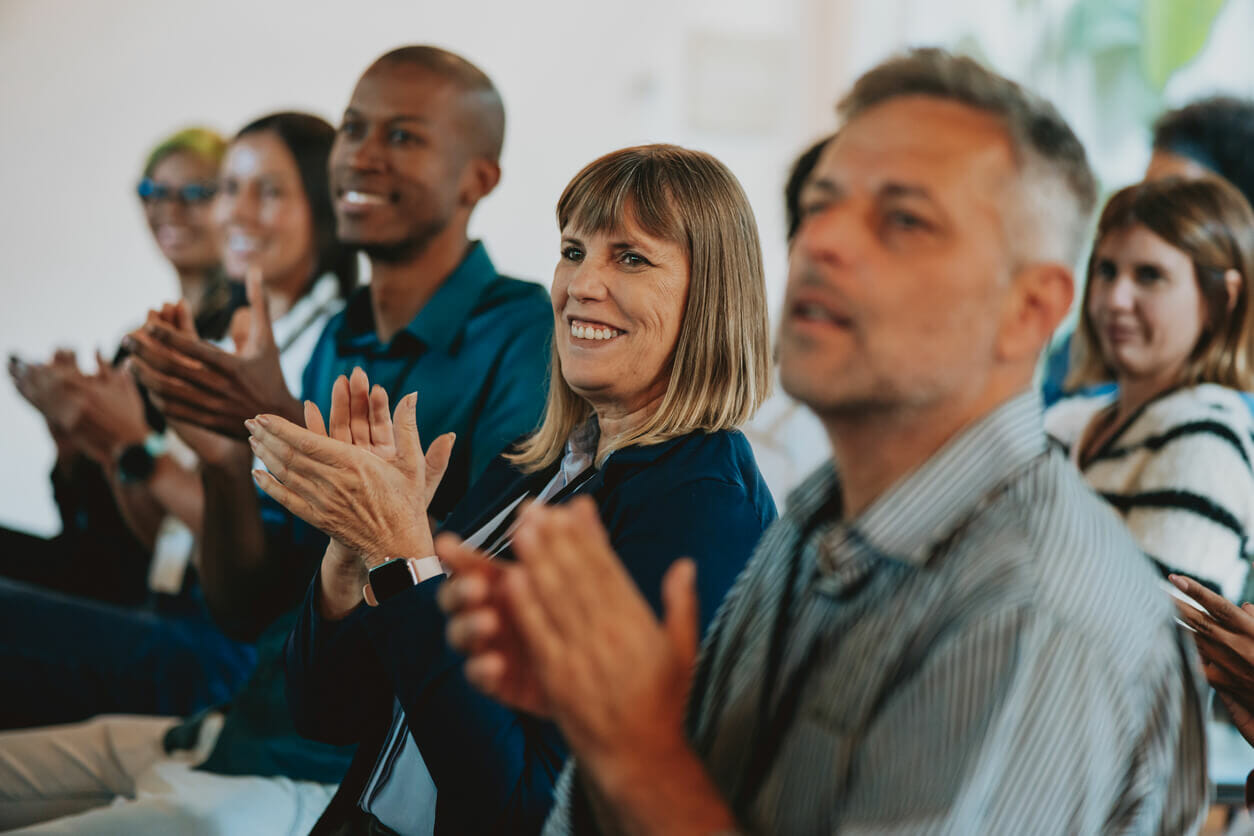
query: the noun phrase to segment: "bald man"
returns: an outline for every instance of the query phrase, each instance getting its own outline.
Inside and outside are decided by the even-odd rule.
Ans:
[[[258,496],[250,477],[252,458],[242,421],[269,412],[304,424],[301,396],[328,413],[333,385],[358,366],[386,390],[392,405],[416,390],[418,426],[426,440],[453,431],[457,441],[430,513],[441,518],[506,443],[534,429],[543,407],[552,323],[548,294],[538,285],[498,275],[482,243],[468,239],[468,224],[474,207],[497,186],[505,120],[501,99],[487,75],[460,56],[431,46],[410,46],[385,54],[364,72],[346,109],[329,163],[339,238],[369,258],[372,279],[326,327],[304,373],[302,394],[284,388],[266,317],[253,317],[253,328],[237,355],[195,342],[157,321],[132,334],[141,379],[201,457],[206,500],[204,549],[198,566],[210,612],[228,635],[258,643],[259,665],[221,724],[160,718],[104,718],[81,725],[0,735],[0,829],[93,808],[37,827],[78,832],[179,833],[308,832],[346,770],[352,749],[302,739],[293,728],[283,686],[282,646],[328,543],[325,537]],[[118,795],[132,801],[107,806]]]

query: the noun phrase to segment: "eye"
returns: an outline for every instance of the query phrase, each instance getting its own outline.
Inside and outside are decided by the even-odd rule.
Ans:
[[[581,262],[585,254],[580,248],[573,246],[566,246],[561,249],[561,258],[574,262]]]
[[[802,202],[798,208],[798,216],[802,219],[808,218],[820,214],[827,209],[830,204],[828,201],[814,200]]]
[[[888,226],[895,229],[907,231],[925,230],[929,228],[929,224],[921,217],[907,210],[889,210],[885,216],[885,221]]]
[[[1152,284],[1163,278],[1161,271],[1158,268],[1151,265],[1139,265],[1136,270],[1136,279],[1139,284]]]
[[[629,267],[640,267],[651,266],[651,262],[647,259],[637,253],[630,251],[624,251],[619,257],[619,262]]]
[[[235,196],[239,191],[239,186],[238,181],[228,178],[221,183],[221,192],[226,195]]]
[[[1107,282],[1111,281],[1117,276],[1117,270],[1115,264],[1110,259],[1101,259],[1095,265],[1093,271],[1094,277]]]
[[[356,120],[345,120],[341,125],[339,129],[340,133],[345,136],[352,139],[359,139],[363,137],[365,133],[365,128],[364,123]]]
[[[421,138],[416,134],[406,129],[395,128],[388,132],[388,143],[395,145],[412,145],[421,143]]]
[[[260,191],[262,198],[277,199],[283,195],[283,190],[278,184],[267,182],[262,184]]]

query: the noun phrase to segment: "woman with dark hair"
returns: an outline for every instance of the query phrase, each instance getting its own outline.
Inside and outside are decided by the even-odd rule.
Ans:
[[[1254,213],[1239,192],[1224,180],[1214,178],[1192,181],[1169,179],[1144,183],[1116,192],[1102,212],[1089,267],[1069,384],[1078,387],[1114,381],[1118,393],[1064,401],[1046,413],[1046,430],[1068,450],[1088,482],[1122,514],[1135,539],[1163,572],[1189,576],[1232,600],[1241,594],[1249,569],[1248,545],[1254,524],[1254,419],[1237,391],[1254,388],[1254,307],[1251,303],[1251,282],[1254,278]]]

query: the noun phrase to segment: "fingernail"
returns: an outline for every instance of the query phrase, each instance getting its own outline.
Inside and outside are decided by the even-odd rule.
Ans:
[[[251,471],[251,474],[254,482],[259,486],[261,485],[261,479],[263,471],[259,469],[255,469]]]
[[[247,430],[248,429],[250,433],[255,433],[258,427],[257,422],[253,419],[246,419],[244,424]]]
[[[255,453],[260,446],[259,440],[251,436],[248,439],[249,446]]]
[[[1182,591],[1187,591],[1187,584],[1183,578],[1177,575],[1172,574],[1168,576],[1170,582]]]
[[[262,414],[264,415],[258,415],[255,419],[260,426],[265,429],[269,429],[271,427],[271,423],[270,419],[268,415]]]

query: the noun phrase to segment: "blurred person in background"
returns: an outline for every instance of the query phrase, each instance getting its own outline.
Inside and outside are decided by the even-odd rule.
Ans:
[[[1062,444],[1089,484],[1120,513],[1138,543],[1163,574],[1184,574],[1233,601],[1240,596],[1249,572],[1248,544],[1254,527],[1254,418],[1238,392],[1254,388],[1254,307],[1250,299],[1254,254],[1254,213],[1237,189],[1217,177],[1196,180],[1162,179],[1128,187],[1115,194],[1103,209],[1089,263],[1070,387],[1079,388],[1114,381],[1118,393],[1069,398],[1054,406],[1046,416],[1046,431]]]
[[[204,502],[196,455],[185,448],[218,438],[195,427],[177,426],[163,436],[155,436],[144,421],[137,390],[122,409],[93,401],[80,420],[82,432],[102,440],[103,461],[116,498],[134,532],[157,542],[147,577],[149,594],[145,607],[131,610],[51,595],[25,585],[0,583],[0,682],[13,686],[0,711],[0,723],[6,728],[73,721],[104,712],[181,714],[229,699],[250,671],[256,655],[249,645],[224,637],[206,611],[196,566],[196,548],[203,525]],[[356,285],[356,261],[336,240],[326,164],[336,131],[326,122],[308,114],[284,112],[263,117],[244,127],[231,142],[222,162],[212,214],[212,233],[221,247],[225,272],[234,280],[249,275],[251,307],[238,310],[233,330],[238,352],[252,351],[266,333],[267,350],[275,353],[288,385],[296,386],[325,323],[343,307],[343,296]],[[192,308],[183,300],[152,318],[173,322],[189,337],[196,338]],[[109,370],[110,385],[135,387],[127,372]],[[272,330],[265,311],[276,312]]]
[[[1172,176],[1190,179],[1208,176],[1220,176],[1237,188],[1248,202],[1254,205],[1254,155],[1249,150],[1254,147],[1254,100],[1220,96],[1198,100],[1181,108],[1166,112],[1154,123],[1152,143],[1152,154],[1144,177],[1149,180]],[[1073,361],[1072,332],[1056,339],[1043,364],[1042,394],[1047,408],[1074,390],[1067,388],[1066,380]],[[1108,385],[1089,393],[1109,391]],[[1254,410],[1254,403],[1247,397],[1247,401]]]
[[[148,599],[147,577],[155,541],[154,530],[133,531],[118,504],[110,477],[116,453],[112,441],[117,429],[109,418],[115,413],[131,420],[139,391],[130,377],[97,360],[98,374],[83,373],[73,352],[60,350],[46,363],[29,363],[10,357],[9,371],[20,394],[43,415],[56,445],[56,462],[52,474],[53,492],[62,522],[62,532],[51,540],[0,528],[0,577],[116,604],[138,606]],[[160,142],[148,155],[136,190],[149,228],[161,253],[172,266],[198,334],[213,340],[225,336],[233,312],[243,301],[242,286],[233,288],[219,267],[219,244],[212,227],[211,203],[215,193],[218,168],[227,145],[214,131],[189,127]],[[143,436],[164,432],[165,420],[149,407],[141,414]],[[192,503],[175,500],[175,508],[188,508]],[[112,364],[117,365],[125,352],[119,352]]]

